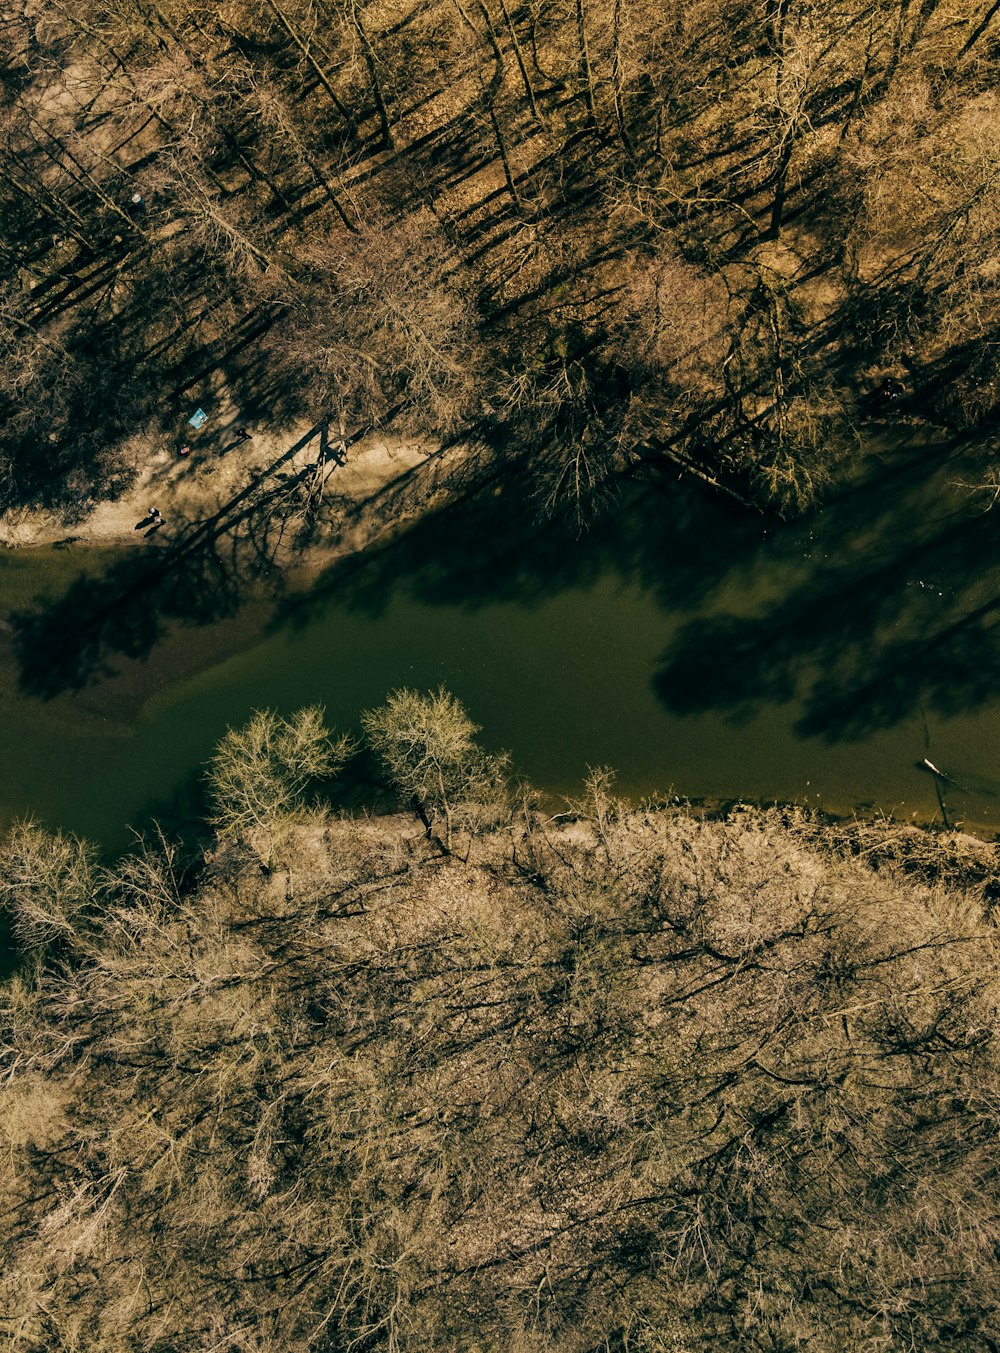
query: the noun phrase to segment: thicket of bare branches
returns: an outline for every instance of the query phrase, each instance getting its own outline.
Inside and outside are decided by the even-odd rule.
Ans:
[[[1000,1336],[995,1205],[998,1169],[997,940],[981,882],[996,871],[985,845],[967,872],[926,870],[935,850],[912,850],[919,870],[906,875],[902,835],[828,838],[806,817],[746,810],[719,822],[619,803],[607,772],[595,771],[572,816],[552,821],[523,805],[478,835],[475,862],[442,851],[412,819],[289,819],[268,873],[237,842],[218,844],[193,881],[162,842],[91,879],[87,954],[54,948],[47,965],[6,985],[0,1029],[1,1325],[5,1346],[40,1353],[63,1349],[422,1350],[775,1350],[993,1349]]]
[[[0,492],[11,501],[113,493],[130,468],[122,446],[137,429],[171,432],[192,391],[223,381],[244,410],[277,420],[301,409],[368,422],[394,414],[427,433],[469,430],[530,467],[543,505],[585,504],[638,455],[667,455],[791,511],[810,501],[835,471],[884,378],[900,381],[906,410],[974,431],[996,419],[997,224],[996,13],[987,0],[892,5],[863,0],[757,6],[720,0],[666,7],[644,0],[482,1],[268,0],[265,4],[45,0],[8,9],[0,33],[5,67],[0,90]]]

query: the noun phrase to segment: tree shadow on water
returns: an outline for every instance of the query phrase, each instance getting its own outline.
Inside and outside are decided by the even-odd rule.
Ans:
[[[177,556],[171,549],[153,549],[138,559],[131,555],[112,565],[103,575],[79,577],[61,597],[38,608],[14,613],[10,618],[22,692],[35,698],[50,699],[67,690],[78,689],[111,672],[116,658],[142,659],[152,651],[171,622],[202,626],[232,615],[239,609],[243,590],[239,574],[214,552],[202,549]]]
[[[169,841],[182,843],[186,855],[190,860],[200,859],[216,837],[214,829],[209,823],[210,804],[204,768],[200,766],[187,772],[165,793],[149,799],[133,816],[124,853],[133,849],[135,838],[142,835],[154,841],[161,832]]]
[[[320,432],[317,425],[208,518],[184,524],[169,542],[160,535],[141,549],[132,549],[98,577],[81,576],[58,599],[41,601],[34,609],[18,611],[9,616],[22,693],[46,700],[110,674],[116,659],[145,659],[160,640],[171,623],[203,627],[237,614],[251,585],[260,588],[266,575],[271,592],[282,588],[281,573],[270,566],[289,518],[300,510],[292,491],[308,476],[308,469],[282,474],[275,473]]]
[[[386,543],[333,564],[308,590],[285,597],[275,623],[304,627],[329,605],[343,606],[375,619],[384,614],[392,599],[402,594],[423,604],[475,610],[493,604],[537,605],[565,589],[590,586],[608,574],[654,589],[666,608],[690,609],[724,576],[732,561],[756,550],[764,527],[760,518],[752,518],[696,489],[670,480],[623,484],[617,497],[581,535],[570,520],[540,518],[525,482],[513,477],[477,488],[440,509],[420,517]],[[727,555],[720,559],[717,542],[721,536],[727,543]]]
[[[791,587],[749,614],[722,614],[684,625],[652,681],[663,703],[675,714],[721,712],[736,723],[753,717],[761,704],[798,702],[797,734],[831,742],[859,740],[897,724],[919,709],[945,717],[976,709],[995,699],[1000,673],[1000,556],[996,540],[1000,519],[990,514],[973,515],[969,502],[939,486],[935,510],[914,511],[917,485],[879,506],[880,521],[873,507],[859,518],[855,501],[816,524],[826,561],[804,569]],[[932,478],[919,489],[936,489]]]

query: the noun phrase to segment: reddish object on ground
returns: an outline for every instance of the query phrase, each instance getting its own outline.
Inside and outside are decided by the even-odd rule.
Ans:
[[[185,445],[179,448],[179,455],[183,457],[190,455],[191,449],[189,445]]]

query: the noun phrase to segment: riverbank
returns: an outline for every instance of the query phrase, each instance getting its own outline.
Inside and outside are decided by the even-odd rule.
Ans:
[[[361,549],[378,537],[387,524],[397,524],[440,498],[449,474],[468,452],[464,446],[445,447],[419,439],[372,432],[350,445],[342,464],[322,452],[320,430],[303,423],[279,434],[263,433],[221,449],[193,447],[190,456],[150,447],[137,447],[129,488],[115,498],[96,502],[73,515],[42,508],[11,508],[0,515],[0,548],[23,550],[47,546],[147,548],[148,525],[140,528],[155,507],[166,524],[151,534],[161,545],[206,521],[224,517],[228,507],[253,485],[266,483],[280,464],[280,473],[290,479],[306,473],[322,459],[320,504],[327,531],[316,536],[305,553],[295,556],[285,547],[280,563],[323,563]]]

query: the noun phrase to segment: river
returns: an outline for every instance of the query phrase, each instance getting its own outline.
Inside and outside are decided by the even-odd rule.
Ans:
[[[115,552],[45,549],[0,556],[0,757],[0,825],[27,814],[119,850],[152,816],[181,831],[198,816],[198,778],[217,738],[256,708],[322,703],[336,729],[356,728],[359,713],[397,686],[447,686],[466,703],[490,747],[511,749],[517,769],[552,796],[576,793],[589,764],[616,767],[622,792],[715,800],[794,801],[840,813],[885,811],[903,819],[942,820],[933,776],[918,767],[926,756],[951,777],[942,787],[949,819],[985,835],[1000,829],[1000,707],[998,702],[1000,563],[995,543],[1000,514],[955,485],[977,471],[959,446],[916,441],[869,454],[855,481],[808,518],[790,524],[758,516],[675,479],[630,487],[600,523],[580,538],[558,525],[537,526],[517,490],[492,490],[427,517],[372,552],[272,594],[229,586],[218,566],[176,576],[172,594],[143,595],[131,580],[143,546]]]

